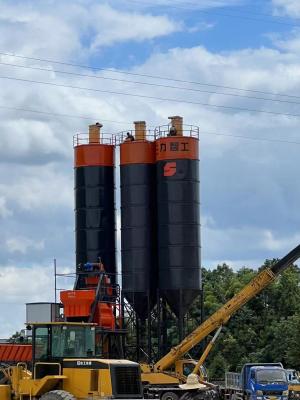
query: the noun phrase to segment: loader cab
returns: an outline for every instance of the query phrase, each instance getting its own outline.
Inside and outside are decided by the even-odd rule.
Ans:
[[[58,323],[40,323],[30,324],[32,331],[33,363],[40,362],[45,362],[60,361],[67,358],[91,358],[95,357],[95,325],[93,324],[57,322]]]
[[[95,355],[95,348],[96,324],[73,322],[50,322],[48,323],[31,323],[26,327],[32,331],[32,345],[33,361],[30,371],[25,363],[20,363],[13,368],[12,384],[14,391],[18,390],[27,399],[55,399],[59,400],[75,398],[85,399],[90,398],[105,398],[138,399],[143,397],[139,364],[124,359],[101,359]],[[56,394],[62,393],[61,397]]]

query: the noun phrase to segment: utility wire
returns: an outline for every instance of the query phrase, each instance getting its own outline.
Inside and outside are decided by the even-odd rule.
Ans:
[[[300,142],[290,140],[278,139],[272,139],[260,137],[254,137],[225,133],[209,131],[204,131],[200,130],[200,135],[209,135],[229,137],[240,139],[256,141],[272,142],[277,143],[293,144],[300,145]],[[94,120],[98,118],[93,117],[81,116],[77,115],[65,114],[60,114],[51,112],[47,112],[40,110],[29,109],[17,107],[12,107],[0,105],[0,109],[5,109],[18,111],[39,114],[51,116],[56,116],[66,118],[73,118]],[[124,121],[116,121],[108,120],[100,118],[99,120],[102,121],[114,123],[119,124],[125,124],[132,125],[132,123]]]
[[[43,111],[39,110],[23,108],[19,107],[12,107],[0,105],[0,109],[4,109],[17,111],[26,112],[44,115],[49,116],[53,116],[67,118],[73,118],[87,120],[91,120],[89,121],[95,120],[99,120],[102,122],[106,122],[125,125],[131,125],[133,124],[125,121],[121,121],[109,120],[101,118],[94,116],[83,116],[79,115],[65,114],[50,112]]]
[[[256,15],[274,19],[291,19],[291,17],[286,16],[282,15],[282,16],[265,12],[261,12],[253,11],[254,9],[253,7],[249,7],[244,5],[238,5],[234,6],[225,6],[223,7],[227,9],[225,10],[236,12],[240,12],[239,9],[241,8],[248,14]],[[299,21],[299,18],[293,17],[292,19],[296,21]]]
[[[215,87],[226,89],[256,93],[267,95],[278,96],[282,97],[295,98],[300,98],[300,96],[297,96],[288,94],[271,92],[252,89],[248,89],[222,85],[212,83],[208,83],[196,81],[191,81],[173,78],[139,73],[135,73],[127,71],[117,69],[113,69],[97,67],[93,67],[88,65],[84,65],[64,62],[56,60],[32,57],[22,56],[24,55],[18,55],[11,53],[0,52],[0,55],[36,61],[52,63],[62,65],[74,67],[87,69],[97,71],[106,71],[112,73],[122,74],[134,76],[144,77],[152,79],[156,79],[181,83],[188,83],[188,84],[204,86]]]
[[[246,20],[262,22],[274,24],[287,25],[285,26],[299,27],[299,25],[281,21],[277,21],[269,19],[259,18],[253,17],[243,14],[236,15],[232,14],[228,14],[226,13],[200,9],[194,4],[189,4],[191,5],[190,9],[184,6],[176,5],[165,5],[161,4],[160,7],[164,8],[173,9],[177,9],[189,11],[196,11],[196,12],[208,15],[225,17],[226,18],[244,19]],[[143,3],[144,6],[149,7],[157,7],[157,4],[149,3]],[[269,14],[251,13],[257,15],[268,16],[273,18],[276,16]],[[142,5],[138,2],[133,0],[127,0],[127,2],[135,4]]]
[[[205,107],[221,109],[228,110],[232,110],[246,112],[252,112],[273,115],[277,115],[291,117],[300,117],[300,114],[290,113],[285,113],[266,110],[261,110],[241,107],[220,105],[213,104],[200,102],[190,101],[181,99],[167,98],[152,96],[137,94],[121,92],[92,88],[83,87],[71,85],[67,85],[55,83],[33,80],[4,76],[0,76],[0,79],[4,79],[17,81],[45,85],[59,87],[81,90],[95,92],[105,93],[124,96],[128,96],[138,98],[150,99],[151,100],[166,101],[204,106]]]
[[[249,14],[266,17],[274,19],[282,19],[287,18],[292,19],[299,22],[299,18],[281,16],[264,12],[258,12],[253,11],[253,7],[248,7],[244,5],[228,6],[225,5],[223,6],[220,5],[215,7],[207,8],[207,6],[205,11],[208,13],[212,10],[212,11],[218,8],[221,9],[225,9],[229,11],[231,10],[239,12],[242,17],[246,14],[241,14],[239,10],[241,8],[247,12],[247,16]],[[204,9],[198,6],[196,2],[184,2],[184,5],[176,4],[173,3],[172,5],[168,4],[160,4],[148,2],[148,3],[143,2],[143,3],[139,2],[136,0],[125,0],[124,2],[137,4],[142,6],[151,7],[171,8],[185,9],[189,11],[192,10],[202,11]],[[189,6],[192,8],[185,7]],[[286,24],[290,25],[289,23]]]
[[[263,97],[252,96],[233,93],[217,92],[209,90],[198,89],[183,87],[168,85],[145,82],[138,81],[134,81],[123,79],[99,76],[84,74],[74,72],[64,71],[46,68],[29,66],[8,63],[0,62],[0,65],[33,70],[51,72],[68,75],[75,76],[107,80],[125,83],[129,83],[163,88],[172,89],[204,93],[225,96],[237,97],[241,98],[259,100],[291,104],[300,105],[300,102],[292,101],[290,100],[274,99]]]
[[[239,135],[229,134],[225,133],[211,132],[200,131],[199,135],[211,135],[220,136],[231,137],[235,138],[242,139],[257,141],[273,142],[278,143],[283,143],[300,145],[300,142],[294,141],[285,140],[281,139],[274,139],[264,138],[254,137]]]

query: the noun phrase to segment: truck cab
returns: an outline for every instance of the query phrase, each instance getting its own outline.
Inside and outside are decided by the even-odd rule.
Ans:
[[[248,363],[243,366],[240,374],[229,372],[225,374],[225,394],[229,396],[232,400],[288,400],[288,384],[287,375],[281,363],[255,364]]]
[[[273,400],[278,399],[283,400],[287,400],[288,396],[288,383],[286,373],[281,364],[277,364],[252,365],[246,364],[242,371],[244,389],[246,393],[251,400]]]

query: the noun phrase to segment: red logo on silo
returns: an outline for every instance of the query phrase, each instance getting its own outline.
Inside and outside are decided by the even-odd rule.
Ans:
[[[164,166],[164,176],[169,177],[174,176],[176,173],[176,162],[167,162]]]

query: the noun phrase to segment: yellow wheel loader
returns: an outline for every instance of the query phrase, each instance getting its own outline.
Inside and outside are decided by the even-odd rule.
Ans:
[[[99,399],[106,398],[135,399],[143,397],[141,380],[140,367],[137,363],[125,360],[102,359],[95,356],[95,324],[81,323],[54,322],[50,323],[35,323],[28,326],[32,333],[32,362],[27,364],[22,362],[2,369],[6,379],[6,385],[0,385],[0,400],[74,400]]]

